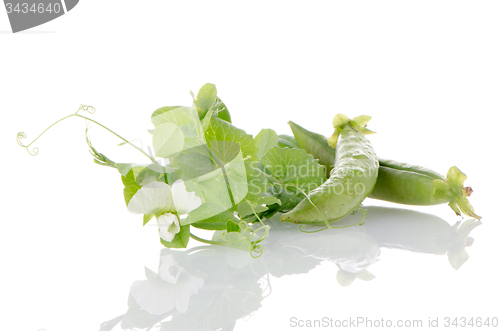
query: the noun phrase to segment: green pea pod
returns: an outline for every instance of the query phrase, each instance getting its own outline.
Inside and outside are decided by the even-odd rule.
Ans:
[[[280,216],[282,221],[289,222],[316,225],[325,223],[328,227],[330,222],[337,221],[354,211],[374,188],[377,178],[379,162],[370,143],[363,134],[346,122],[340,127],[335,127],[340,131],[338,135],[334,168],[328,180],[320,186],[309,193],[306,199],[302,200],[293,210]]]
[[[432,171],[419,166],[413,166],[386,160],[380,160],[379,177],[377,184],[369,197],[371,198],[404,204],[417,205],[434,205],[446,203],[460,216],[462,211],[465,215],[478,219],[482,218],[475,213],[467,198],[472,192],[471,187],[464,187],[464,182],[467,176],[454,166],[449,169],[446,178]]]
[[[456,166],[449,169],[447,178],[427,168],[388,160],[379,160],[380,166],[376,185],[369,197],[371,198],[409,205],[432,205],[448,203],[458,216],[461,210],[467,216],[480,219],[475,213],[467,198],[473,190],[469,187],[462,187],[466,177]],[[325,144],[326,137],[321,143],[317,141],[320,136],[293,123],[292,130],[300,146],[314,157],[319,159],[319,163],[330,168],[334,163],[328,160],[335,156],[335,149]],[[308,135],[312,137],[308,139],[299,136],[299,134]],[[331,156],[325,158],[325,154]]]

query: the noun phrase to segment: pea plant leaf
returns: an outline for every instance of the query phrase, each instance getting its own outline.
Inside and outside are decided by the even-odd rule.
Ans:
[[[289,148],[294,148],[299,149],[301,148],[297,141],[294,137],[287,135],[279,135],[278,137],[279,139],[278,146],[282,148],[288,147]]]
[[[259,133],[255,138],[255,140],[256,144],[259,149],[257,155],[260,160],[264,154],[271,148],[277,145],[279,141],[279,138],[275,131],[271,129],[262,129]]]
[[[217,203],[208,201],[209,202],[203,202],[201,206],[190,212],[187,218],[181,221],[181,225],[194,224],[201,224],[206,221],[211,222],[212,221],[207,221],[213,217],[222,213],[229,208],[225,207]],[[225,229],[225,224],[227,220],[224,223],[224,227]],[[189,191],[191,189],[187,186]]]
[[[265,173],[268,174],[273,181],[273,185],[277,185],[285,189],[292,191],[301,191],[296,188],[299,188],[306,193],[322,184],[326,179],[325,167],[319,164],[318,161],[301,149],[297,149],[281,148],[276,146],[267,151],[261,160],[261,164]]]
[[[230,221],[239,222],[239,219],[235,217],[233,212],[227,209],[226,211],[202,220],[191,224],[194,227],[207,230],[225,230],[227,226],[227,222]]]
[[[205,134],[205,138],[214,156],[218,161],[218,166],[232,161],[236,155],[242,154],[244,162],[244,169],[234,164],[225,175],[227,180],[231,183],[231,189],[236,187],[236,192],[230,192],[235,196],[234,203],[236,204],[243,199],[254,200],[262,195],[267,190],[267,180],[264,173],[254,164],[259,160],[257,155],[259,149],[251,135],[227,122],[218,118],[213,117]],[[246,191],[246,196],[243,197],[238,193]],[[241,177],[245,174],[246,178]]]
[[[191,226],[187,225],[185,226],[181,226],[180,231],[180,232],[175,235],[174,239],[170,242],[164,241],[164,240],[160,238],[161,243],[166,247],[169,248],[186,248],[188,244],[190,236],[190,227]]]
[[[122,176],[122,182],[125,186],[123,191],[126,204],[128,207],[128,204],[131,199],[137,192],[141,187],[136,181],[134,173],[135,172],[131,169],[127,175],[126,176]]]
[[[152,113],[151,116],[151,121],[155,127],[164,123],[167,123],[163,120],[165,116],[163,114],[177,108],[183,108],[187,109],[189,107],[175,106],[169,106],[167,107],[163,107],[159,108]]]
[[[209,109],[202,121],[202,128],[203,132],[206,132],[210,124],[212,117],[213,114],[215,109],[213,107]]]
[[[177,170],[177,168],[170,166],[162,166],[158,164],[147,164],[125,163],[116,163],[116,167],[119,172],[122,176],[127,176],[130,170],[132,170],[136,179],[137,183],[141,185],[145,185],[144,182],[148,181],[149,184],[152,180],[164,182],[166,175],[171,173]]]
[[[105,156],[105,155],[98,152],[93,146],[90,139],[88,131],[88,127],[85,132],[86,140],[88,147],[89,145],[91,155],[94,157],[94,162],[99,165],[107,166],[111,167],[116,168],[116,163],[111,160]]]
[[[260,169],[260,162],[256,161],[245,161],[245,168],[247,177],[248,193],[244,200],[248,200],[252,201],[257,199],[262,196],[262,194],[268,190],[269,182],[267,178],[265,173]]]
[[[143,226],[144,226],[155,216],[152,214],[145,214],[143,217]]]
[[[124,185],[124,196],[127,207],[130,200],[142,186],[146,185],[152,182],[168,182],[168,176],[172,169],[153,164],[145,166],[141,165],[132,166],[129,164],[117,164],[119,169],[122,174],[121,180]],[[125,170],[129,171],[124,175],[123,174]],[[145,222],[147,223],[145,218]]]
[[[266,209],[258,207],[259,212],[257,212],[260,218],[269,218],[278,212],[286,212],[294,208],[304,197],[308,192],[322,184],[326,179],[326,175],[324,170],[324,166],[320,165],[312,156],[308,154],[302,149],[281,148],[276,146],[267,151],[258,164],[269,182],[268,189],[262,199],[266,198],[270,196],[281,202],[272,204],[266,202]],[[257,217],[251,215],[242,202],[241,208],[245,208],[240,211],[245,215],[245,221],[250,222],[256,221]]]
[[[239,225],[235,222],[231,220],[228,220],[226,226],[227,233],[232,232],[240,232],[241,229],[240,229]]]
[[[201,87],[196,97],[195,102],[196,108],[200,119],[204,118],[215,103],[217,99],[217,90],[214,84],[207,83]]]
[[[167,107],[162,107],[153,112],[151,118],[152,123],[156,127],[162,124],[167,123],[177,123],[181,122],[181,121],[184,116],[178,118],[180,114],[185,113],[183,112],[189,111],[189,107],[179,106],[169,106]],[[185,123],[189,122],[187,118],[184,118]],[[168,113],[173,110],[176,111],[173,113]]]
[[[176,156],[183,150],[184,144],[184,134],[182,130],[176,125],[172,123],[165,123],[160,125],[154,130],[153,137],[153,148],[155,152],[156,157],[168,158],[172,158]]]
[[[243,130],[237,128],[230,123],[218,118],[212,118],[209,126],[205,133],[205,138],[210,148],[214,141],[215,142],[225,141],[235,143],[238,145],[244,156],[242,157],[257,160],[258,149],[252,136],[248,134]]]
[[[192,148],[204,144],[203,131],[202,126],[195,107],[178,107],[167,111],[153,117],[152,116],[152,121],[155,126],[155,130],[153,133],[153,141],[156,132],[161,126],[168,123],[176,125],[181,131],[184,136],[184,148]],[[169,130],[163,130],[160,137],[169,137]],[[156,142],[159,147],[166,143],[160,139]]]
[[[222,101],[218,96],[214,108],[214,115],[215,113],[217,117],[227,122],[231,123],[231,117],[229,111],[227,107]]]
[[[245,198],[248,192],[247,177],[246,178],[245,166],[241,151],[234,159],[213,171],[189,180],[184,181],[188,191],[195,192],[201,198],[204,203],[199,207],[191,212],[187,218],[181,222],[182,225],[189,224],[211,217],[224,211],[231,208]]]
[[[281,201],[277,198],[273,196],[264,196],[252,201],[246,200],[241,202],[237,207],[238,215],[242,219],[247,216],[252,215],[259,214],[269,209],[267,205],[271,205],[276,204],[281,205]]]

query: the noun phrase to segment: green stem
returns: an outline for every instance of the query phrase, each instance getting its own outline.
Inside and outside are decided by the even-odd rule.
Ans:
[[[33,152],[34,153],[30,152],[29,147],[36,141],[46,132],[52,127],[58,123],[66,119],[75,115],[76,113],[67,116],[57,121],[51,125],[33,140],[30,144],[26,145],[24,145],[21,141],[21,139],[26,138],[26,134],[23,132],[19,132],[17,135],[17,141],[19,145],[27,150],[30,155],[34,156],[38,154],[38,148],[36,147],[33,148]]]
[[[29,147],[31,145],[38,139],[46,132],[52,127],[58,123],[66,119],[75,115],[76,114],[71,114],[73,115],[69,115],[57,121],[51,125],[45,130],[34,140],[28,145],[24,147]]]
[[[226,244],[221,242],[209,240],[203,239],[191,233],[190,232],[190,237],[193,239],[203,243],[210,244],[225,246],[226,246]]]
[[[236,205],[233,196],[231,188],[227,175],[225,167],[225,163],[220,160],[219,159],[214,153],[210,151],[212,158],[220,168],[222,172],[226,185],[230,199],[232,205],[232,209],[236,211]]]
[[[246,201],[250,206],[252,210],[252,211],[262,225],[265,225],[260,217],[259,217],[250,201],[246,200]]]
[[[159,164],[155,159],[146,153],[140,148],[124,138],[119,135],[105,126],[85,116],[80,115],[75,113],[75,114],[69,116],[76,116],[90,121],[100,126],[116,136],[121,139],[125,142],[133,147],[150,159],[153,163],[158,164]]]

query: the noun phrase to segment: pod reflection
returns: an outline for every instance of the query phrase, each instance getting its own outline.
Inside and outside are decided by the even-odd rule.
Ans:
[[[102,324],[100,330],[136,329],[147,330],[160,326],[160,330],[233,330],[237,320],[249,315],[258,310],[263,299],[271,294],[272,277],[307,273],[321,263],[334,263],[338,266],[337,280],[340,285],[349,285],[356,279],[368,281],[375,277],[366,269],[378,261],[382,247],[387,247],[432,254],[447,254],[452,267],[457,269],[469,258],[464,248],[473,244],[469,234],[481,222],[470,220],[452,226],[436,216],[402,209],[367,207],[368,213],[364,225],[337,229],[331,229],[315,233],[301,233],[296,225],[278,222],[279,215],[269,221],[272,227],[268,237],[264,242],[265,252],[260,258],[252,258],[248,252],[226,247],[214,246],[203,246],[181,251],[161,249],[158,270],[153,271],[146,268],[146,279],[134,282],[130,290],[128,303],[129,309],[125,314]],[[346,222],[355,223],[359,215],[347,217]]]

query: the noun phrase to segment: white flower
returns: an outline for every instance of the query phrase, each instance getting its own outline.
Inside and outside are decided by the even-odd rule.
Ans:
[[[135,281],[131,288],[130,293],[137,303],[142,308],[152,315],[162,315],[171,311],[175,308],[179,313],[187,313],[189,303],[191,296],[197,294],[204,285],[204,280],[189,273],[177,263],[172,255],[163,255],[161,260],[157,275],[153,277],[148,277],[148,280],[139,281]]]
[[[183,269],[179,266],[173,256],[168,254],[161,257],[160,261],[160,265],[158,269],[158,274],[161,279],[167,282],[172,284],[176,284],[179,277]]]
[[[157,221],[159,228],[161,238],[166,241],[171,242],[175,236],[180,230],[180,226],[178,217],[174,214],[170,213],[167,213],[157,217]]]
[[[201,205],[201,199],[196,196],[194,192],[188,192],[182,180],[177,180],[171,187],[167,184],[162,182],[152,182],[139,189],[129,202],[128,206],[128,210],[134,213],[143,214],[152,214],[156,215],[161,238],[166,241],[171,242],[175,236],[180,230],[180,225],[178,215],[182,215],[187,214]]]

